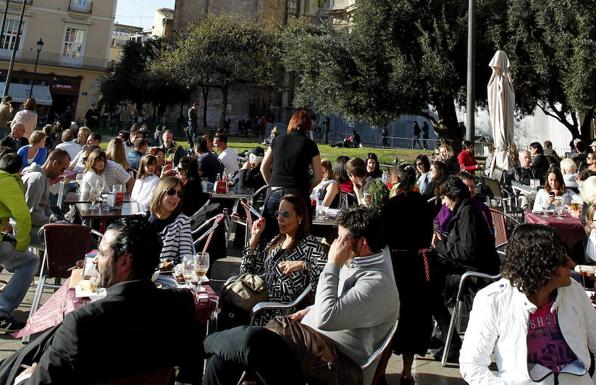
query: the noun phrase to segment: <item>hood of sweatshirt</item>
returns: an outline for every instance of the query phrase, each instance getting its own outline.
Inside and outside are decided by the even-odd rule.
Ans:
[[[22,174],[25,175],[32,172],[39,172],[43,174],[45,174],[45,173],[42,166],[35,163],[32,163],[32,164],[22,170]]]

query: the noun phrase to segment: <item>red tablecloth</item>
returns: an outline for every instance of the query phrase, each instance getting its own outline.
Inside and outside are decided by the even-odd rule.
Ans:
[[[69,289],[70,277],[34,314],[27,322],[26,326],[18,332],[12,334],[16,338],[21,338],[25,336],[41,332],[61,323],[66,314],[83,306],[91,301],[87,298],[76,298],[74,289]],[[209,297],[209,301],[199,301],[199,293],[195,293],[195,302],[196,318],[200,323],[204,323],[209,320],[212,313],[216,306],[219,297],[209,285],[202,285],[207,289],[207,293]]]
[[[526,211],[525,218],[526,223],[541,224],[553,227],[560,238],[568,247],[572,247],[581,241],[583,241],[586,236],[584,228],[580,220],[569,215],[570,214],[566,214],[560,219],[551,215],[547,216]]]

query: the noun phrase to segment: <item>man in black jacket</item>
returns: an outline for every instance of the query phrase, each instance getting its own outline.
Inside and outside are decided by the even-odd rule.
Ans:
[[[21,363],[33,366],[19,374],[14,384],[44,384],[77,385],[100,383],[158,369],[179,366],[178,381],[197,384],[201,381],[201,370],[202,344],[195,315],[195,304],[191,293],[187,291],[157,289],[150,279],[158,264],[161,245],[156,230],[144,219],[122,219],[111,224],[102,239],[96,261],[98,274],[97,283],[107,289],[107,296],[66,315],[62,324],[41,336],[29,346],[16,353],[0,365],[0,383],[11,384]]]

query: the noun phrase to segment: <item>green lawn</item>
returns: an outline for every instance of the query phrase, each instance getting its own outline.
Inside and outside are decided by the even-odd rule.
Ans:
[[[372,152],[376,154],[381,164],[392,164],[396,157],[398,157],[400,162],[404,161],[412,164],[418,154],[423,153],[428,155],[432,154],[432,150],[426,150],[426,151],[418,149],[413,150],[409,149],[391,149],[366,147],[358,148],[334,148],[328,145],[318,144],[318,146],[322,159],[328,159],[334,161],[338,156],[343,155],[349,156],[350,158],[357,157],[366,158],[368,153]],[[258,145],[265,147],[267,147],[256,142],[238,141],[232,139],[229,146],[240,152],[245,150],[249,150]]]
[[[397,156],[400,162],[404,162],[413,163],[417,155],[421,153],[428,155],[432,154],[431,150],[392,149],[367,147],[357,148],[334,148],[328,145],[318,144],[322,159],[327,159],[334,161],[339,155],[345,155],[351,158],[356,157],[366,158],[368,153],[373,152],[377,155],[381,164],[392,164]],[[239,152],[252,149],[256,146],[260,146],[266,149],[267,146],[260,144],[255,137],[254,141],[248,138],[230,138],[229,146]],[[175,140],[186,148],[188,147],[185,138],[180,137],[176,137]],[[104,150],[107,146],[107,136],[105,136],[101,146]]]

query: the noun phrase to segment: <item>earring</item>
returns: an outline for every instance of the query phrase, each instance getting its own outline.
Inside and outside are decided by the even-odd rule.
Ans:
[[[298,220],[298,224],[301,225],[302,221],[303,220]]]

